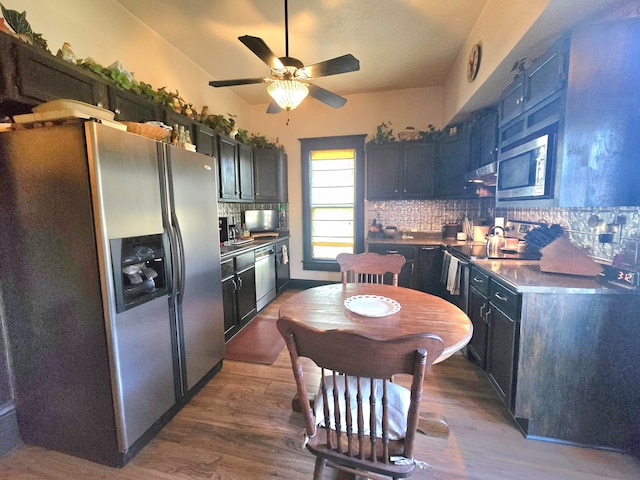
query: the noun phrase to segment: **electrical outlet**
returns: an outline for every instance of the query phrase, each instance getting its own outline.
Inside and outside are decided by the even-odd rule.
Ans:
[[[607,234],[611,234],[611,241],[606,243],[610,243],[619,244],[621,240],[621,235],[622,225],[618,224],[607,224]]]

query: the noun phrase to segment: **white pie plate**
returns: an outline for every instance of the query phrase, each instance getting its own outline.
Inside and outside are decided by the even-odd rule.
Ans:
[[[381,317],[390,315],[396,313],[401,309],[401,305],[396,301],[386,297],[375,295],[358,295],[347,298],[344,302],[345,307],[352,312],[363,316],[374,317]]]

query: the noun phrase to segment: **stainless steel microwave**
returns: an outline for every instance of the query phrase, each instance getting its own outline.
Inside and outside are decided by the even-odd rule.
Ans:
[[[498,159],[498,173],[496,189],[496,198],[500,200],[517,200],[526,199],[549,198],[553,195],[553,173],[554,133],[548,132],[501,154]]]

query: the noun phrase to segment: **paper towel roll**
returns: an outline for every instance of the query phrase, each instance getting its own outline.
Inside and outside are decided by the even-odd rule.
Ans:
[[[489,231],[490,227],[488,226],[474,226],[473,229],[473,241],[476,242],[484,242],[486,241],[486,237]]]

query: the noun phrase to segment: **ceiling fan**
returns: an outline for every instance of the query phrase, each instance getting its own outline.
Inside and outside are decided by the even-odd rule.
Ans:
[[[340,108],[346,103],[346,99],[327,90],[310,83],[310,79],[355,71],[360,69],[359,61],[353,55],[348,54],[305,67],[301,61],[289,56],[288,33],[288,0],[285,0],[285,57],[277,57],[261,38],[248,35],[238,37],[238,39],[256,55],[271,69],[271,77],[248,78],[216,81],[210,81],[209,85],[215,87],[222,87],[262,83],[269,83],[267,91],[273,99],[266,112],[272,114],[278,113],[284,110],[294,110],[308,94],[333,108]]]

